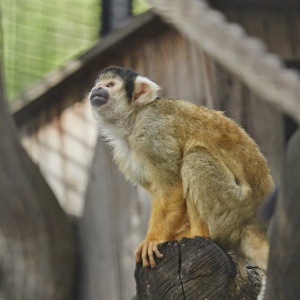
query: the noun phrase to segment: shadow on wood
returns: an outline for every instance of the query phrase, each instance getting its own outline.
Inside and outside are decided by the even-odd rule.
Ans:
[[[132,299],[136,300],[153,299],[157,300],[162,299],[179,299],[192,300],[209,299],[215,300],[228,299],[232,300],[237,299],[256,299],[258,293],[261,285],[262,272],[257,268],[245,265],[235,254],[229,255],[213,242],[208,239],[197,237],[193,239],[184,238],[180,242],[174,241],[167,242],[159,245],[159,250],[165,256],[161,259],[157,260],[157,266],[155,269],[143,268],[141,264],[136,265],[135,275],[137,295]]]

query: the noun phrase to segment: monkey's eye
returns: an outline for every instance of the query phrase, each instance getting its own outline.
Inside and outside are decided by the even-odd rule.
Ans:
[[[115,86],[115,83],[113,82],[108,82],[110,83],[106,84],[106,87],[111,87]]]

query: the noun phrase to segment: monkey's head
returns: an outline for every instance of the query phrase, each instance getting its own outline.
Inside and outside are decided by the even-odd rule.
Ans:
[[[138,73],[130,69],[121,67],[117,67],[109,67],[101,71],[98,75],[94,86],[89,94],[89,98],[96,119],[109,120],[114,120],[127,115],[139,108],[151,102],[157,98],[157,93],[159,89],[159,86],[147,78],[142,76]]]

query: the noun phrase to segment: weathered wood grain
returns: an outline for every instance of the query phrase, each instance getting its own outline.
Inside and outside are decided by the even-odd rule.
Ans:
[[[97,145],[88,187],[84,212],[82,217],[79,222],[79,231],[81,254],[81,269],[79,286],[80,294],[79,299],[98,300],[100,296],[103,299],[112,299],[125,300],[129,299],[132,295],[134,288],[133,271],[134,273],[134,252],[135,248],[143,238],[147,229],[147,222],[149,214],[149,207],[150,201],[147,201],[145,194],[136,187],[129,185],[112,160],[112,156],[108,147],[101,140]]]
[[[140,264],[136,266],[135,274],[137,294],[137,299],[141,300],[148,299],[184,299],[184,294],[180,271],[180,249],[178,243],[175,241],[171,241],[163,244],[159,246],[159,249],[164,256],[164,259],[156,259],[157,265],[156,269],[143,268]]]
[[[157,259],[157,265],[155,269],[147,268],[143,268],[141,263],[137,264],[135,272],[136,288],[137,293],[134,300],[166,300],[170,299],[185,300],[202,300],[206,299],[215,300],[256,299],[260,286],[261,274],[245,267],[238,259],[237,255],[232,255],[232,258],[214,243],[210,240],[199,237],[192,239],[183,238],[180,242],[174,241],[167,242],[159,245],[159,250],[165,256],[161,259]]]

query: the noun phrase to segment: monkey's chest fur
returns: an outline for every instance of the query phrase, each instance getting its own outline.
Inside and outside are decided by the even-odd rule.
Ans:
[[[124,131],[121,135],[122,128],[112,128],[106,131],[105,135],[113,149],[113,153],[114,159],[122,173],[126,176],[127,179],[133,183],[142,185],[144,188],[149,189],[157,183],[162,184],[174,184],[174,180],[180,181],[180,170],[182,158],[181,150],[177,140],[167,129],[163,130],[163,126],[158,131],[159,126],[155,125],[155,130],[150,126],[139,126],[138,121],[136,126],[132,129],[130,133]]]
[[[160,141],[152,141],[152,146],[148,145],[150,141],[148,136],[132,134],[126,139],[117,139],[113,141],[114,145],[113,149],[114,159],[122,172],[123,172],[128,180],[135,184],[137,183],[148,189],[157,182],[168,184],[173,184],[175,179],[179,180],[180,168],[180,153],[179,149],[160,149],[160,147],[155,147],[155,143],[160,143]]]
[[[260,153],[256,145],[248,135],[233,122],[223,116],[218,112],[195,106],[189,103],[177,100],[176,102],[168,101],[159,101],[150,105],[139,111],[133,121],[122,120],[116,123],[103,124],[102,132],[112,146],[114,158],[120,169],[129,181],[140,184],[148,190],[170,186],[182,181],[182,164],[187,153],[195,150],[204,149],[211,157],[216,162],[223,165],[228,171],[233,180],[246,186],[251,185],[251,189],[257,194],[257,202],[261,201],[269,191],[272,185],[265,159]],[[193,170],[197,166],[201,169],[201,162],[194,161]],[[199,182],[199,186],[204,186]],[[216,173],[211,179],[215,177]]]
[[[123,174],[125,174],[126,178],[133,183],[138,183],[143,185],[147,185],[149,180],[147,178],[147,169],[143,160],[131,147],[125,137],[123,140],[122,138],[112,140],[113,147],[113,151],[114,159],[119,167]]]

